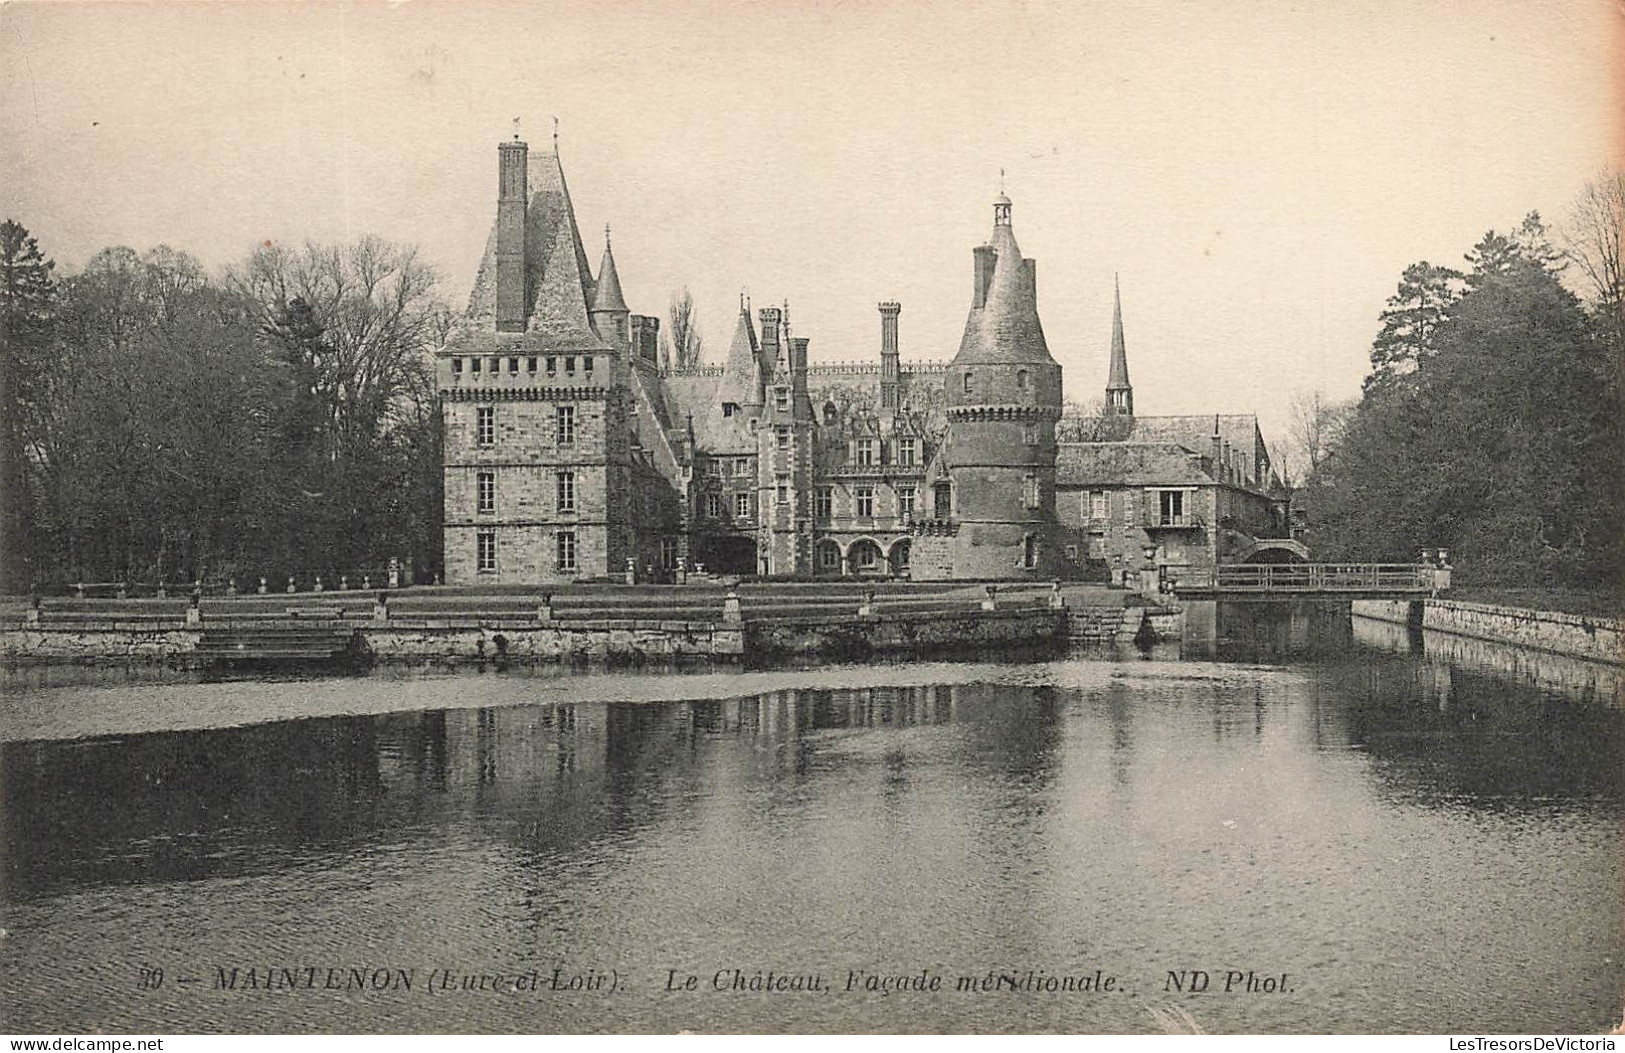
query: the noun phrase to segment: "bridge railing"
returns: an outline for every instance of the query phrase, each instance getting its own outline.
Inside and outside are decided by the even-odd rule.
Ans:
[[[1424,564],[1234,564],[1218,566],[1213,577],[1215,588],[1226,591],[1302,591],[1325,592],[1350,591],[1426,591],[1434,586],[1434,567]]]

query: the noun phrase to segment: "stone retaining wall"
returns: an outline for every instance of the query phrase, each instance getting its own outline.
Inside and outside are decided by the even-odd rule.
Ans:
[[[1413,601],[1357,600],[1351,605],[1354,615],[1403,624],[1415,624],[1411,609],[1413,602],[1421,605],[1421,627],[1425,630],[1470,637],[1614,664],[1625,664],[1621,621],[1561,613],[1439,599]]]
[[[1019,610],[942,613],[752,621],[746,628],[745,649],[753,658],[816,655],[858,659],[873,654],[915,654],[939,652],[962,652],[997,648],[1050,647],[1065,639],[1067,613],[1061,609],[1033,608]]]

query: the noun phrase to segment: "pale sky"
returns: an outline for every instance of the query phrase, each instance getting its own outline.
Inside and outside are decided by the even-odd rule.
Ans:
[[[564,166],[593,265],[612,223],[618,268],[633,311],[664,316],[671,291],[692,288],[711,357],[722,356],[742,288],[760,305],[786,300],[815,361],[875,358],[879,344],[878,300],[900,299],[903,358],[951,357],[969,305],[972,246],[987,238],[1002,167],[1022,251],[1038,260],[1040,317],[1072,398],[1094,397],[1106,380],[1113,272],[1121,275],[1130,366],[1139,413],[1258,412],[1278,431],[1293,389],[1322,387],[1335,398],[1357,394],[1380,309],[1409,261],[1455,262],[1487,228],[1510,229],[1531,209],[1561,221],[1582,184],[1620,152],[1622,10],[1607,0],[1128,3],[1101,4],[872,2],[620,3],[5,4],[0,14],[0,211],[29,227],[61,267],[75,269],[102,246],[172,244],[219,268],[263,242],[341,241],[369,234],[418,245],[445,276],[444,296],[462,308],[494,213],[496,149],[517,116],[532,148],[545,150],[558,117]]]

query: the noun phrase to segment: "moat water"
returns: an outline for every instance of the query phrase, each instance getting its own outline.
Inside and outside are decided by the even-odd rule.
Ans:
[[[1356,620],[1346,610],[1228,615],[1206,642],[1023,662],[931,663],[689,673],[393,672],[346,678],[202,682],[161,674],[53,672],[11,676],[0,699],[4,871],[0,1030],[16,1032],[901,1031],[1597,1032],[1617,1024],[1625,975],[1621,878],[1625,729],[1615,669]]]

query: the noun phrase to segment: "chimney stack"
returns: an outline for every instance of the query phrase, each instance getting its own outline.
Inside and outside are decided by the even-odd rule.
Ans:
[[[991,283],[997,254],[992,245],[978,245],[973,251],[975,270],[972,308],[977,309],[984,308]]]
[[[898,302],[883,302],[878,305],[881,317],[881,384],[882,410],[896,410],[899,406],[899,367],[898,322],[901,306]]]
[[[801,337],[792,337],[789,342],[790,346],[790,364],[792,380],[792,391],[799,399],[806,396],[808,388],[808,352],[809,338]]]
[[[516,137],[499,145],[499,184],[496,257],[496,326],[499,331],[523,331],[525,327],[525,259],[524,246],[528,185],[528,145]]]

